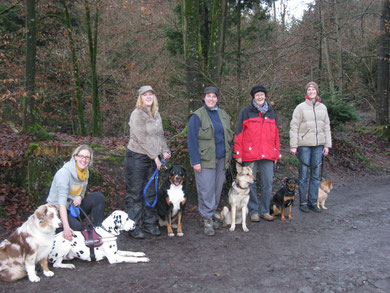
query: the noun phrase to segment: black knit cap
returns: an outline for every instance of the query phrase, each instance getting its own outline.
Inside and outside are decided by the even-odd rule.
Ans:
[[[253,86],[250,92],[250,93],[253,99],[254,97],[254,95],[258,92],[264,92],[265,96],[267,96],[267,91],[264,86],[260,85],[255,85],[257,86]]]
[[[219,95],[219,91],[216,87],[210,86],[211,87],[206,87],[204,90],[204,95],[205,95],[212,92],[216,94],[217,98]]]

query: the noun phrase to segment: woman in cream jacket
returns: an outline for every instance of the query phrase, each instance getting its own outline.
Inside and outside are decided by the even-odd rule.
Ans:
[[[328,155],[331,144],[331,135],[330,122],[326,106],[321,103],[321,98],[317,95],[319,94],[318,85],[314,82],[309,82],[306,86],[306,94],[305,101],[300,104],[295,108],[290,125],[290,152],[297,155],[299,159],[299,184],[300,210],[304,212],[314,211],[319,213],[320,211],[316,204],[319,189],[322,158],[323,155]],[[307,193],[308,172],[310,168],[310,178],[308,191]]]

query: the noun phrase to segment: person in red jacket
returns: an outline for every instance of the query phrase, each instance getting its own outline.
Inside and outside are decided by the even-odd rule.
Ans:
[[[260,208],[257,193],[256,182],[250,186],[250,199],[248,205],[249,213],[251,221],[256,222],[260,222],[260,217],[270,222],[274,219],[270,214],[270,204],[274,171],[274,165],[280,158],[280,149],[279,132],[277,124],[277,116],[275,112],[266,100],[267,94],[267,90],[262,85],[257,85],[252,88],[250,93],[252,97],[250,104],[242,109],[239,116],[234,144],[234,157],[239,163],[243,163],[247,166],[254,162],[253,172],[255,176],[258,170],[261,172],[261,183],[262,187],[260,201]]]

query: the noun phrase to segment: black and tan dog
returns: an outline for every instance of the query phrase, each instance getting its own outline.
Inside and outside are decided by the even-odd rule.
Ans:
[[[159,218],[159,226],[167,226],[168,237],[171,237],[175,235],[172,228],[172,222],[177,221],[177,236],[183,236],[184,234],[182,228],[182,221],[183,213],[187,199],[186,180],[187,173],[185,167],[178,165],[174,165],[169,168],[166,171],[167,178],[159,190],[158,193],[157,210]]]
[[[285,221],[286,211],[288,208],[288,219],[291,220],[293,219],[292,214],[292,209],[293,203],[295,199],[295,189],[297,184],[297,180],[293,178],[285,178],[285,184],[273,197],[270,204],[271,208],[271,215],[281,215],[281,221]]]

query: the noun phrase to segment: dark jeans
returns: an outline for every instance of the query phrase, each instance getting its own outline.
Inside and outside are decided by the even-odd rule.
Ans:
[[[145,227],[155,225],[158,219],[156,207],[148,207],[145,203],[143,193],[145,187],[156,169],[156,163],[146,155],[134,152],[127,149],[126,153],[125,162],[126,197],[126,206],[129,217],[135,222],[137,226],[140,226],[142,221]],[[152,205],[156,196],[155,185],[155,181],[153,180],[147,189],[145,197],[149,204]]]
[[[256,178],[257,172],[260,172],[261,178],[261,185],[260,208],[260,215],[270,214],[270,204],[272,192],[272,188],[274,172],[274,161],[269,160],[265,159],[260,160],[254,161],[254,165],[252,170],[255,178]],[[257,192],[257,186],[255,182],[250,185],[250,199],[248,203],[249,215],[259,214],[259,202]],[[245,166],[249,166],[253,161],[243,162]]]
[[[92,192],[85,196],[80,205],[81,209],[88,215],[94,226],[100,226],[104,219],[105,203],[105,199],[103,194],[99,192]],[[79,219],[74,217],[70,215],[68,210],[68,222],[72,230],[77,231],[82,231],[82,224]],[[80,210],[80,214],[81,220],[85,218],[84,214]],[[64,231],[62,227],[56,230],[57,233]]]
[[[320,176],[322,160],[322,156],[323,146],[308,147],[304,146],[298,147],[299,169],[299,187],[300,205],[305,205],[307,204],[312,206],[316,205],[321,177]],[[308,174],[310,168],[310,174],[309,187],[307,192]]]

